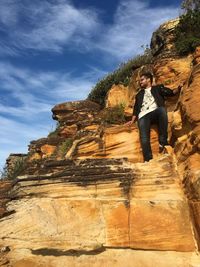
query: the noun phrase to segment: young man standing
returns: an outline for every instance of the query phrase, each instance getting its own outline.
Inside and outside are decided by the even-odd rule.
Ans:
[[[167,112],[165,106],[165,97],[173,96],[179,92],[181,88],[181,86],[174,90],[168,88],[161,85],[152,86],[153,76],[149,71],[140,75],[140,85],[142,90],[139,91],[136,96],[135,103],[133,110],[133,115],[132,120],[125,124],[130,126],[132,124],[136,121],[138,121],[138,126],[140,135],[140,139],[144,160],[144,161],[148,161],[153,158],[152,153],[150,142],[150,129],[152,124],[156,124],[158,126],[159,140],[159,150],[160,154],[164,148],[164,146],[168,144],[168,121]]]

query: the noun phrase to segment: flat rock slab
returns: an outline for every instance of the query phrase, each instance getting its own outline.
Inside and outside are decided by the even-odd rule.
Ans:
[[[192,222],[190,218],[188,203],[182,191],[177,174],[170,156],[166,155],[158,159],[145,164],[141,163],[133,164],[124,159],[97,159],[73,161],[47,162],[41,173],[19,177],[10,193],[11,200],[8,204],[7,208],[9,215],[2,217],[0,221],[0,248],[9,248],[8,256],[9,260],[13,260],[13,267],[20,266],[37,266],[35,259],[36,254],[46,266],[86,266],[82,259],[87,257],[87,266],[122,266],[122,259],[129,264],[129,259],[137,263],[134,267],[145,266],[156,266],[152,263],[161,258],[159,251],[174,251],[185,252],[186,254],[171,254],[175,255],[185,255],[189,264],[191,254],[187,253],[197,251]],[[158,266],[187,266],[183,258],[178,256],[177,265],[164,262]],[[141,254],[131,249],[144,250],[150,253],[150,259],[142,259]],[[50,255],[57,258],[60,265],[55,262],[51,265],[48,259]],[[24,254],[22,259],[18,259],[21,250]],[[153,250],[158,252],[152,254],[147,250]],[[118,253],[120,249],[123,253],[120,258]],[[26,251],[31,254],[26,259]],[[16,263],[13,259],[16,252]],[[97,261],[93,262],[92,254]],[[126,254],[130,259],[124,258]]]

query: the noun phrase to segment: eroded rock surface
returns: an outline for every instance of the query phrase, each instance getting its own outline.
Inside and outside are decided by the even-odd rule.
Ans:
[[[175,258],[183,255],[188,263],[192,262],[194,254],[197,249],[197,242],[192,224],[190,219],[188,203],[182,191],[172,157],[166,154],[159,158],[148,163],[130,163],[125,159],[91,159],[79,160],[45,161],[39,172],[35,169],[36,175],[33,168],[31,175],[25,175],[18,178],[9,194],[11,200],[6,208],[11,214],[5,214],[0,221],[1,226],[0,231],[0,248],[7,248],[7,256],[10,266],[23,266],[29,262],[31,266],[40,266],[35,262],[36,257],[41,258],[44,266],[67,266],[74,262],[78,266],[80,258],[76,263],[75,258],[84,257],[87,262],[91,260],[91,254],[98,261],[92,266],[99,266],[100,262],[111,262],[107,255],[115,255],[114,248],[122,249],[131,259],[135,256],[141,258],[141,253],[133,250],[179,251],[179,253],[171,253]],[[153,266],[149,259],[143,260],[144,266]],[[116,266],[120,266],[122,258],[116,259]],[[158,252],[151,257],[161,257],[162,253]],[[79,266],[85,266],[82,261]],[[50,259],[55,263],[50,264]],[[164,262],[162,266],[168,266]]]
[[[151,46],[152,52],[154,56],[167,57],[176,55],[176,53],[174,47],[174,29],[177,24],[178,24],[179,20],[179,18],[173,20],[171,20],[165,23],[164,23],[153,33],[151,41]]]

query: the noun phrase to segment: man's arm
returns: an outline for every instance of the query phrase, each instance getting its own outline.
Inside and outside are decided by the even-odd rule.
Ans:
[[[173,90],[168,88],[163,85],[160,86],[160,91],[162,95],[168,97],[173,96],[179,93],[182,87],[183,86],[179,85],[178,88]]]

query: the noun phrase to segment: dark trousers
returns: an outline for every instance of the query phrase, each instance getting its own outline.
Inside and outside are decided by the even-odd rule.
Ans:
[[[168,144],[167,137],[168,139],[168,131],[167,133],[168,127],[168,119],[166,109],[163,107],[158,107],[157,109],[147,114],[138,120],[138,124],[140,136],[140,140],[144,159],[144,161],[148,161],[153,158],[152,156],[152,152],[150,142],[150,129],[152,124],[156,124],[158,127],[159,140],[159,144],[163,146]]]

